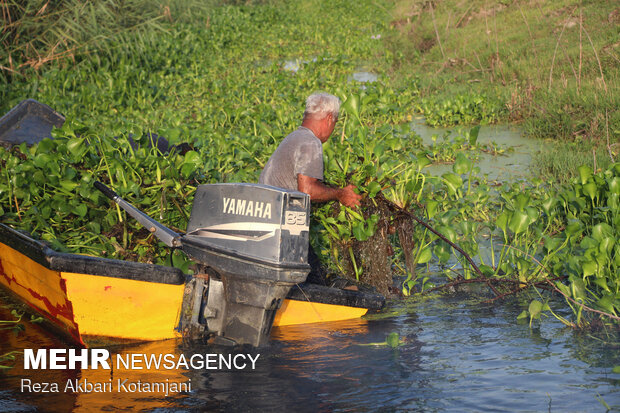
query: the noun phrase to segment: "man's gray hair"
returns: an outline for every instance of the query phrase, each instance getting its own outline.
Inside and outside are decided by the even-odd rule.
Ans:
[[[334,118],[338,117],[341,102],[339,98],[333,95],[326,93],[315,93],[307,97],[304,117],[309,116],[321,119],[325,118],[330,112]]]

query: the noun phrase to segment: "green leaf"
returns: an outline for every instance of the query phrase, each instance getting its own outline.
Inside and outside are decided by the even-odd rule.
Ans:
[[[585,185],[588,180],[592,175],[592,170],[589,166],[585,165],[583,165],[577,168],[580,176],[582,186],[583,185]]]
[[[37,146],[36,151],[37,154],[42,153],[48,153],[54,149],[54,142],[49,138],[45,138],[39,142]]]
[[[352,227],[352,232],[354,237],[359,241],[365,241],[369,238],[368,237],[364,229],[364,226],[362,222],[356,222]]]
[[[381,189],[381,185],[376,181],[372,181],[367,187],[368,195],[370,198],[374,198]]]
[[[67,143],[67,150],[72,154],[75,159],[81,158],[84,153],[87,149],[86,145],[84,143],[85,139],[81,137],[75,137],[70,139]]]
[[[429,165],[432,163],[428,158],[425,153],[421,152],[416,155],[416,157],[418,166],[419,170],[420,170]]]
[[[582,186],[583,193],[591,198],[593,201],[597,194],[598,188],[595,182],[590,182]]]
[[[615,296],[611,294],[607,294],[598,300],[596,303],[597,306],[605,311],[610,314],[615,314],[614,306]]]
[[[497,217],[496,222],[496,226],[500,228],[504,232],[506,232],[507,225],[510,217],[510,212],[506,210],[505,210],[501,212],[501,214]]]
[[[616,176],[608,180],[609,192],[613,194],[620,195],[620,177]]]
[[[598,267],[597,263],[594,261],[587,261],[582,264],[583,276],[583,277],[587,277],[591,275],[593,275],[597,273]]]
[[[540,318],[540,315],[543,308],[543,304],[539,301],[537,300],[533,300],[530,304],[528,308],[528,310],[530,317],[530,327],[533,320],[536,319]]]
[[[608,292],[611,292],[605,278],[594,278],[593,282],[604,290]]]
[[[462,152],[458,152],[456,156],[455,162],[453,165],[453,171],[457,174],[459,175],[468,173],[472,165],[472,163]]]
[[[424,264],[430,261],[432,257],[432,251],[430,247],[425,247],[420,253],[418,257],[418,264]]]
[[[495,274],[495,270],[491,267],[488,265],[482,264],[478,266],[483,275],[488,277],[493,275]]]
[[[539,216],[539,212],[538,209],[529,206],[525,208],[525,211],[528,216],[530,220],[529,224],[530,223],[531,224],[536,222]]]
[[[455,230],[450,227],[446,226],[443,226],[438,229],[440,233],[441,234],[451,242],[456,244],[457,240],[457,235]]]
[[[591,234],[593,238],[600,242],[600,240],[601,242],[604,238],[609,237],[614,235],[614,229],[608,224],[604,222],[601,222],[593,227],[592,230]]]
[[[550,197],[541,203],[541,206],[546,215],[550,215],[550,212],[557,202],[557,199],[553,197]]]
[[[571,288],[568,286],[559,281],[558,280],[555,284],[558,289],[565,295],[570,297],[572,295],[571,292]]]
[[[547,251],[548,252],[552,252],[562,244],[562,240],[556,237],[553,237],[545,236],[544,246]]]
[[[528,214],[521,211],[514,211],[508,225],[509,229],[516,234],[523,232],[527,229],[530,224],[530,218]]]
[[[50,163],[53,162],[53,158],[47,153],[40,153],[35,156],[33,160],[34,165],[39,168],[43,168]]]
[[[92,221],[87,224],[86,223],[86,228],[91,232],[95,234],[97,234],[101,233],[101,227],[99,223],[94,221]]]
[[[183,162],[185,164],[190,164],[196,167],[200,166],[202,163],[202,161],[199,153],[195,151],[191,150],[185,154]]]
[[[450,248],[445,242],[440,242],[442,243],[437,244],[433,249],[434,254],[438,257],[440,263],[446,263],[450,258],[451,257]]]
[[[459,176],[452,173],[446,173],[441,176],[444,178],[444,182],[446,185],[448,189],[449,194],[454,195],[456,195],[458,190],[462,187],[463,183],[462,178]]]
[[[519,211],[523,211],[528,205],[530,201],[530,196],[524,193],[520,193],[516,196],[515,201],[515,208]]]
[[[582,279],[573,276],[570,277],[571,283],[570,287],[571,291],[571,295],[577,300],[585,301],[586,297],[586,288],[584,283]]]
[[[469,137],[468,141],[470,146],[474,146],[476,144],[481,126],[479,125],[478,125],[469,130]]]
[[[600,252],[609,256],[612,254],[614,246],[615,246],[616,239],[610,236],[604,238],[600,241],[599,248]]]
[[[386,339],[386,343],[392,348],[395,348],[399,346],[400,342],[400,338],[398,333],[397,332],[393,332],[388,335]]]
[[[437,211],[437,208],[439,204],[437,201],[431,201],[433,200],[426,202],[426,208],[428,216],[428,218],[430,218],[434,217]]]
[[[186,179],[188,179],[195,170],[195,168],[192,164],[186,163],[184,164],[182,164],[181,167],[180,171],[182,176]]]
[[[583,230],[583,225],[580,221],[575,219],[571,219],[567,225],[565,231],[565,232],[568,236],[572,236],[580,234]]]
[[[62,180],[60,183],[61,187],[67,191],[71,192],[72,191],[78,186],[79,186],[79,183],[72,181],[66,180]]]
[[[179,128],[169,128],[165,133],[166,137],[168,140],[170,144],[177,144],[181,134],[181,129]]]
[[[341,108],[348,113],[350,113],[356,120],[360,121],[359,98],[359,96],[355,95],[350,95],[342,105]]]
[[[599,244],[599,242],[593,238],[588,236],[584,236],[579,245],[583,250],[598,248]]]

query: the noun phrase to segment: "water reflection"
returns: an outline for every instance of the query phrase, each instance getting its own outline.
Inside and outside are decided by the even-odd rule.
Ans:
[[[529,300],[510,299],[500,305],[479,304],[486,291],[482,288],[471,288],[426,300],[415,298],[390,302],[382,315],[342,322],[281,327],[274,330],[269,346],[259,349],[245,347],[219,348],[200,343],[174,340],[108,348],[115,354],[140,353],[186,355],[216,353],[224,355],[246,353],[259,356],[255,370],[214,370],[198,369],[123,371],[59,370],[24,371],[19,364],[0,377],[0,411],[50,411],[63,411],[136,410],[162,412],[179,411],[446,411],[591,411],[599,394],[614,409],[620,408],[620,377],[611,373],[611,367],[620,364],[618,348],[564,328],[556,319],[548,318],[530,328],[527,324],[518,324],[515,319]],[[27,375],[39,381],[64,381],[71,378],[105,381],[112,377],[127,377],[149,381],[165,380],[192,381],[191,392],[166,396],[161,394],[57,394],[35,395],[19,392],[18,379]],[[16,335],[0,331],[0,352],[25,348],[66,347],[53,336],[34,324],[26,323],[26,331]],[[396,348],[366,344],[383,342],[391,332],[398,332],[404,343]]]
[[[369,83],[378,81],[378,75],[374,73],[367,71],[363,70],[359,70],[351,75],[349,78],[349,81],[353,80],[362,83]]]
[[[302,64],[307,63],[307,61],[302,61],[295,59],[297,60],[288,60],[284,62],[282,66],[283,70],[284,70],[296,73],[301,67]]]
[[[480,129],[477,142],[482,145],[492,143],[500,149],[511,149],[502,155],[494,155],[482,152],[476,166],[480,168],[480,175],[488,175],[489,180],[500,181],[510,181],[531,178],[530,166],[532,159],[532,155],[538,151],[543,143],[539,140],[530,139],[523,136],[520,128],[510,125],[483,125]],[[434,128],[426,125],[423,118],[416,118],[411,123],[411,127],[422,139],[425,145],[433,145],[446,137],[449,139],[461,133],[466,128]],[[431,165],[427,170],[436,175],[440,175],[446,172],[452,172],[452,164]]]
[[[355,81],[361,83],[369,83],[378,81],[378,75],[369,71],[361,68],[349,76],[348,81]],[[310,62],[316,62],[317,58],[316,57],[310,60],[293,59],[285,60],[281,65],[283,70],[295,73],[302,69],[303,65],[307,64]]]

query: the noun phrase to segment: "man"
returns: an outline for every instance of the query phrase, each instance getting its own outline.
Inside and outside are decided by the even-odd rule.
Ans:
[[[354,192],[355,186],[351,184],[343,188],[335,188],[329,187],[322,183],[323,177],[323,161],[322,144],[328,140],[333,131],[338,118],[340,101],[337,97],[326,93],[317,93],[309,96],[306,101],[306,106],[302,123],[298,129],[290,134],[282,141],[265,166],[259,178],[259,183],[303,192],[309,195],[312,202],[322,202],[336,200],[347,207],[354,207],[359,205],[361,196]]]
[[[311,202],[323,202],[335,200],[348,207],[355,207],[360,205],[361,196],[354,191],[355,186],[351,184],[343,188],[337,188],[329,187],[322,183],[324,170],[322,146],[329,138],[333,131],[338,118],[340,106],[340,100],[335,96],[325,93],[314,93],[307,98],[302,124],[297,130],[291,133],[282,141],[265,166],[259,178],[259,183],[302,192],[310,195]],[[326,285],[326,270],[322,267],[316,254],[309,248],[309,263],[312,269],[307,280],[313,283]],[[342,287],[353,289],[358,288],[347,283],[343,284],[341,277],[334,277],[335,282],[340,282]]]

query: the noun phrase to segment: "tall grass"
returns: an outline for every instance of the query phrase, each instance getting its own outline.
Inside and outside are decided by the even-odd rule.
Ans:
[[[620,53],[618,46],[618,26],[620,22],[620,11],[616,0],[589,1],[557,0],[528,1],[446,0],[440,1],[398,0],[392,12],[394,32],[387,40],[393,55],[393,76],[407,82],[413,77],[418,77],[422,96],[436,96],[440,100],[462,93],[463,89],[479,93],[495,94],[503,99],[507,108],[505,120],[524,121],[525,130],[529,135],[563,140],[595,142],[604,146],[620,141]]]
[[[577,167],[583,165],[587,165],[591,167],[593,171],[607,170],[616,158],[611,156],[608,150],[602,147],[598,147],[580,142],[564,143],[555,142],[545,146],[541,151],[535,154],[531,165],[532,173],[538,176],[545,181],[551,180],[556,184],[562,185],[567,184],[573,179],[579,177]]]
[[[134,48],[139,54],[145,43],[140,41],[140,37],[163,29],[162,23],[172,19],[171,7],[162,1],[144,0],[98,0],[94,1],[76,0],[0,0],[0,44],[4,51],[0,56],[0,84],[9,84],[12,79],[25,77],[52,62],[72,62],[84,55],[95,51],[100,52],[113,53],[112,44],[116,47]]]

